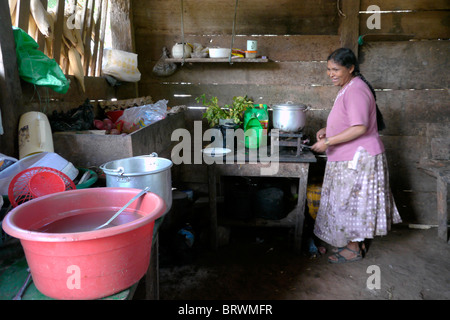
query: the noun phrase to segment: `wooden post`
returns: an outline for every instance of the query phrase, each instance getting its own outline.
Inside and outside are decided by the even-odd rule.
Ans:
[[[210,220],[210,242],[212,250],[217,250],[218,246],[217,231],[217,201],[216,180],[216,176],[215,163],[209,165],[207,170],[208,174],[209,198]]]
[[[53,57],[58,64],[60,63],[60,57],[62,42],[61,38],[62,38],[63,31],[64,15],[64,10],[65,4],[64,0],[58,0],[58,3],[56,13],[56,19],[54,27],[54,39],[53,48],[52,53],[53,51]]]
[[[114,49],[122,50],[129,52],[135,52],[134,33],[133,31],[132,16],[131,0],[110,0],[110,20],[115,22],[111,24],[111,30],[112,44]]]
[[[25,1],[26,0],[19,0],[17,1],[16,10],[16,23],[15,25],[20,28],[26,32],[28,31],[29,18],[30,12],[30,2],[29,0]]]
[[[111,30],[112,46],[114,49],[126,51],[135,53],[134,29],[133,25],[132,16],[133,16],[132,11],[131,0],[110,0],[110,21],[114,21],[114,23],[111,23]],[[135,91],[135,96],[138,96],[138,83],[134,83]]]
[[[439,175],[437,177],[437,201],[438,223],[438,238],[439,238],[447,242],[448,240],[448,223],[449,213],[448,202],[449,198],[448,177],[446,182],[446,176],[443,177]]]
[[[358,48],[359,26],[360,21],[359,17],[360,5],[360,0],[340,0],[340,11],[341,21],[339,29],[341,47],[350,48],[355,54],[358,58]]]
[[[18,69],[15,48],[15,42],[13,34],[9,7],[7,1],[0,1],[0,104],[1,118],[4,135],[0,135],[0,149],[2,154],[18,158],[18,138],[17,131],[19,119],[24,110],[22,98],[22,91]]]

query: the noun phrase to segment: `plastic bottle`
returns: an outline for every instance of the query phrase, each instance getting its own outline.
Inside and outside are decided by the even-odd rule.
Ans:
[[[257,105],[255,104],[253,108],[247,108],[244,114],[244,131],[246,132],[245,143],[246,148],[257,148],[261,146],[266,145],[267,141],[267,133],[269,118],[266,104],[261,104]]]

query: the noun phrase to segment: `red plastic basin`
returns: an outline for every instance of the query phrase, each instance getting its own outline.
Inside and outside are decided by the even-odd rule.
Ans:
[[[143,217],[113,227],[92,231],[69,233],[49,233],[33,231],[60,219],[79,215],[88,214],[105,222],[102,216],[106,211],[117,211],[141,190],[132,188],[111,188],[107,187],[73,190],[47,195],[24,203],[9,212],[2,223],[4,231],[14,237],[20,239],[36,288],[46,296],[57,299],[97,299],[117,293],[133,285],[143,277],[149,265],[154,223],[165,211],[165,202],[161,197],[153,193],[147,193],[132,203],[118,218],[126,220],[127,216],[138,214]]]

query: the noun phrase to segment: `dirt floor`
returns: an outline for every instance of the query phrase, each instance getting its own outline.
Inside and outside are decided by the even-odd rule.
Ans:
[[[355,300],[443,300],[450,299],[450,245],[438,239],[436,227],[426,230],[411,229],[406,225],[395,225],[388,236],[378,237],[371,242],[366,257],[358,262],[336,265],[327,262],[329,251],[324,255],[313,258],[308,254],[294,254],[288,229],[260,228],[232,228],[228,243],[214,252],[201,245],[176,249],[162,237],[160,249],[160,300],[209,300],[240,299],[283,300],[333,300],[338,299]],[[371,265],[378,267],[380,288],[367,288],[377,284]]]

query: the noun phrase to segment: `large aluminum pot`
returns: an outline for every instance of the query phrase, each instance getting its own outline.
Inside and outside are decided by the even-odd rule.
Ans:
[[[119,187],[143,189],[149,187],[150,192],[157,194],[166,202],[166,213],[170,210],[172,203],[172,196],[171,173],[172,161],[164,158],[159,158],[155,152],[150,155],[145,155],[111,161],[100,166],[106,176],[106,181],[107,187]]]
[[[295,104],[289,101],[284,104],[276,105],[272,105],[273,115],[272,114],[273,122],[273,127],[282,131],[287,132],[297,132],[301,131],[304,127],[306,123],[306,116],[305,112],[309,110],[311,107],[303,104]]]

